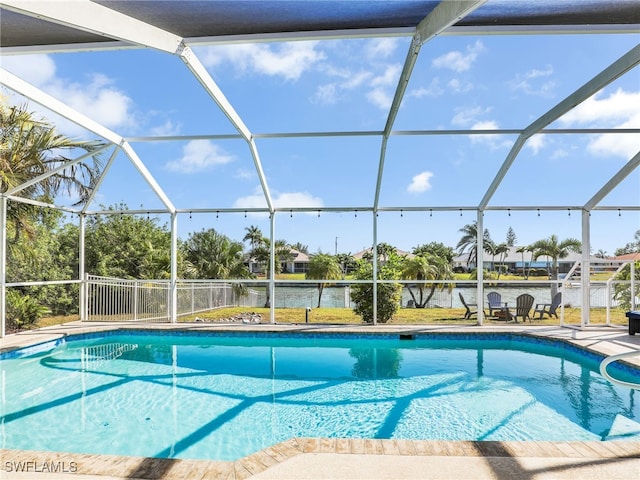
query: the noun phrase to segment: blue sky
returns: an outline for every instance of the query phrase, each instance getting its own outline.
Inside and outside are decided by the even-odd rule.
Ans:
[[[393,130],[522,129],[633,47],[640,38],[638,34],[596,35],[441,36],[423,45]],[[210,46],[193,48],[217,84],[253,134],[292,132],[382,131],[411,37]],[[2,57],[3,67],[125,137],[235,134],[235,129],[178,58],[157,51],[127,50]],[[382,143],[379,135],[281,139],[257,137],[256,144],[275,207],[304,206],[321,212],[278,214],[275,237],[307,245],[312,252],[356,252],[371,246],[372,218],[371,212],[325,212],[323,208],[372,206]],[[379,207],[473,207],[479,203],[516,139],[516,135],[399,135],[389,138]],[[556,134],[531,137],[488,205],[499,206],[578,206],[586,203],[640,148],[640,134]],[[187,141],[131,142],[134,149],[177,208],[244,209],[266,206],[247,143],[237,138]],[[637,67],[549,126],[553,128],[640,128],[640,71]],[[475,211],[379,212],[377,238],[404,250],[436,240],[454,248],[460,237],[459,228],[476,220]],[[534,211],[487,211],[483,221],[496,242],[504,241],[508,227],[512,227],[521,246],[556,233],[560,238],[581,237],[581,214],[576,211]],[[98,192],[94,207],[125,202],[131,209],[160,209],[161,203],[122,153]],[[640,211],[592,212],[591,250],[612,253],[629,242],[640,227]],[[257,214],[193,213],[179,216],[179,236],[185,240],[190,232],[210,227],[240,241],[249,225],[258,225],[268,235],[269,219]],[[637,169],[603,200],[602,205],[637,206],[640,202],[640,173]],[[92,138],[87,132],[30,103],[29,108],[51,119],[68,135]],[[9,101],[23,103],[24,99],[11,95]]]

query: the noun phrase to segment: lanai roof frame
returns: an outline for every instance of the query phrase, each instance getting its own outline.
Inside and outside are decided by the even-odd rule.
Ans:
[[[383,176],[386,141],[391,135],[416,134],[420,132],[393,132],[394,120],[422,43],[436,35],[473,33],[479,30],[499,34],[511,33],[596,31],[639,32],[640,12],[631,1],[590,1],[588,5],[570,1],[555,10],[550,2],[539,2],[536,8],[523,6],[521,10],[508,2],[485,0],[472,1],[378,2],[405,8],[403,22],[411,16],[413,23],[378,26],[358,24],[357,19],[350,18],[349,28],[332,29],[322,17],[308,24],[305,31],[244,31],[232,34],[226,31],[217,34],[186,38],[154,25],[153,20],[164,25],[170,21],[166,14],[182,2],[164,2],[166,12],[155,2],[114,2],[106,0],[91,2],[74,2],[75,9],[58,9],[55,2],[1,1],[3,29],[0,54],[79,49],[153,48],[179,57],[233,125],[250,150],[267,205],[266,211],[272,214],[279,210],[273,204],[254,138],[279,134],[258,134],[251,132],[193,52],[190,45],[206,43],[357,36],[412,35],[413,41],[410,47],[384,130],[373,134],[382,136],[382,145],[374,200],[370,206],[358,207],[362,211],[410,210],[406,207],[379,206],[380,183]],[[461,207],[477,213],[479,227],[482,223],[482,212],[488,210],[574,209],[583,211],[583,244],[589,245],[589,211],[597,209],[640,210],[640,206],[598,206],[604,196],[640,164],[640,152],[632,158],[585,204],[569,206],[497,206],[489,204],[493,194],[527,139],[535,133],[542,132],[557,116],[594,93],[617,77],[640,63],[640,47],[636,47],[551,110],[524,129],[514,131],[519,137],[479,205]],[[33,90],[3,69],[1,73],[4,85],[76,122],[82,123],[126,153],[162,201],[174,222],[176,213],[190,211],[194,209],[176,209],[155,181],[127,140],[92,123],[90,119]],[[51,36],[37,44],[27,44],[28,34],[43,23],[50,26]],[[329,5],[345,7],[349,2],[295,2],[302,9],[302,3],[319,7]],[[240,10],[233,12],[231,5],[245,2],[217,2],[223,5],[228,15],[239,15]],[[406,13],[419,5],[427,15],[422,17]],[[143,7],[154,3],[161,9],[154,15]],[[22,34],[11,26],[31,24]],[[266,30],[268,26],[257,17],[250,20]],[[421,210],[446,210],[450,207],[425,207]],[[608,133],[619,133],[621,129],[599,129]],[[274,8],[276,3],[266,1],[263,8]],[[307,136],[328,134],[326,132],[308,132]],[[4,254],[0,281],[4,281]],[[586,19],[592,20],[592,25],[580,24]],[[86,204],[81,213],[91,213]],[[277,21],[272,20],[271,29],[276,29]],[[375,228],[372,245],[377,245]],[[305,207],[285,210],[306,211]],[[639,133],[640,129],[628,129],[632,133]],[[478,284],[481,296],[482,283],[480,278]],[[324,25],[326,30],[313,28]],[[466,134],[459,130],[451,134]],[[0,311],[4,313],[4,298]],[[241,212],[247,209],[228,209]]]

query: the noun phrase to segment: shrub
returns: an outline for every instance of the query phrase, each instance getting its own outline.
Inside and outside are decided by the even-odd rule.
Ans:
[[[36,299],[29,295],[25,295],[16,290],[9,290],[6,297],[7,307],[6,311],[7,319],[10,327],[18,329],[27,328],[32,326],[43,316],[50,313],[50,310],[45,306],[39,304]]]
[[[397,283],[378,283],[377,288],[377,321],[381,323],[386,323],[392,319],[399,307],[401,299],[401,285]],[[373,291],[374,287],[373,283],[354,284],[351,289],[351,297],[355,305],[353,309],[354,313],[361,317],[364,322],[369,323],[373,323]],[[373,272],[372,265],[367,262],[362,262],[358,270],[356,271],[355,278],[359,280],[372,280],[373,276]],[[378,278],[386,280],[394,280],[398,274],[397,270],[388,264],[380,268]]]

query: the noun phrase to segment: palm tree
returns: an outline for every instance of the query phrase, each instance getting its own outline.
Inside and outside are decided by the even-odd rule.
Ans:
[[[253,249],[258,246],[261,242],[263,237],[262,233],[259,227],[253,225],[249,227],[245,227],[245,231],[247,232],[243,238],[243,241],[248,241],[251,249]]]
[[[384,242],[382,242],[377,245],[377,253],[381,262],[386,263],[389,259],[390,255],[396,252],[398,250],[393,246]]]
[[[308,250],[308,245],[304,245],[300,242],[296,242],[296,243],[291,245],[291,248],[307,255],[308,255],[309,251]]]
[[[497,253],[497,245],[492,241],[487,241],[486,243],[485,241],[483,246],[486,253],[491,255],[492,259],[491,264],[491,271],[495,271],[495,257]]]
[[[531,245],[533,252],[532,257],[534,261],[541,256],[547,256],[551,261],[551,266],[550,279],[557,280],[558,276],[558,259],[562,259],[567,257],[570,251],[576,252],[580,252],[582,246],[580,241],[574,238],[568,238],[559,243],[557,235],[552,235],[547,239],[538,240]],[[557,283],[552,283],[552,298],[555,294],[557,289]]]
[[[357,262],[355,258],[349,253],[338,253],[335,257],[342,270],[342,278],[344,279],[348,271],[353,270],[357,267]]]
[[[425,308],[435,292],[436,288],[443,288],[448,285],[441,283],[432,283],[429,281],[449,279],[454,275],[448,260],[441,257],[429,254],[424,254],[413,257],[404,258],[402,266],[401,277],[404,280],[417,280],[415,286],[418,290],[418,298],[414,293],[410,285],[406,286],[414,302],[415,308]],[[430,291],[425,295],[425,290],[430,287]]]
[[[464,234],[456,246],[456,248],[460,254],[464,253],[468,248],[467,268],[472,263],[476,264],[476,268],[483,268],[477,264],[477,221],[471,224],[467,224],[458,231]],[[488,229],[485,229],[483,235],[485,245],[492,242],[489,233]]]
[[[249,256],[252,258],[262,266],[262,270],[266,272],[267,279],[271,277],[270,257],[271,251],[271,243],[269,238],[262,237],[257,245],[249,252]],[[274,244],[275,258],[276,256],[275,266],[273,274],[275,275],[280,273],[282,264],[281,262],[290,260],[292,258],[291,249],[288,245],[285,240],[276,240]],[[266,298],[264,308],[270,308],[270,289],[266,288]]]
[[[517,248],[516,251],[517,253],[521,253],[522,257],[522,263],[523,275],[525,279],[528,279],[528,272],[526,268],[524,257],[524,252],[532,253],[533,249],[532,250],[531,246],[527,245],[528,246],[522,246]]]
[[[342,276],[342,270],[335,256],[327,254],[321,253],[313,256],[310,260],[308,266],[308,270],[305,275],[305,279],[320,280],[339,280]],[[321,282],[317,284],[319,293],[317,308],[320,308],[321,298],[325,284]]]
[[[33,113],[28,112],[24,107],[10,107],[0,104],[0,192],[5,192],[39,176],[58,168],[71,160],[63,152],[73,152],[79,149],[85,152],[94,152],[103,147],[104,143],[97,141],[77,141],[57,133],[54,127],[43,121],[34,119]],[[81,162],[59,171],[42,181],[21,190],[21,195],[33,199],[52,199],[62,190],[78,195],[76,206],[85,202],[95,187],[102,164],[100,154],[92,156],[92,164]],[[7,224],[12,228],[14,240],[23,232],[31,236],[34,232],[32,222],[37,213],[36,207],[22,203],[14,203],[7,213]]]
[[[509,246],[505,243],[501,243],[495,246],[495,254],[500,255],[499,260],[501,267],[498,271],[498,280],[500,277],[501,272],[502,274],[502,268],[504,264],[504,261],[508,252],[509,252]]]
[[[200,278],[222,279],[252,278],[244,262],[242,242],[234,241],[212,229],[191,233],[184,246],[186,259],[196,268]]]

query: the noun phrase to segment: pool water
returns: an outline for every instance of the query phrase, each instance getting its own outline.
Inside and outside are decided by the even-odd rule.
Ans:
[[[133,331],[68,338],[58,346],[46,345],[5,356],[1,363],[2,387],[0,436],[3,448],[192,459],[234,460],[292,437],[327,437],[467,440],[546,440],[551,441],[640,439],[640,403],[635,390],[612,385],[598,374],[599,357],[565,344],[511,335],[417,335],[406,340],[395,336],[325,336],[319,335],[142,333]],[[609,369],[617,378],[639,382],[640,372],[629,367],[612,365]]]

